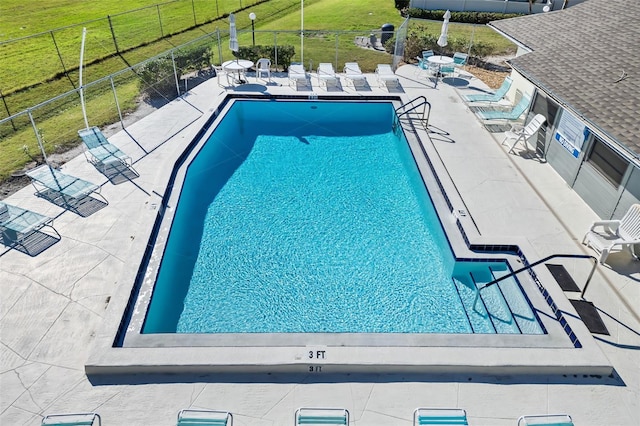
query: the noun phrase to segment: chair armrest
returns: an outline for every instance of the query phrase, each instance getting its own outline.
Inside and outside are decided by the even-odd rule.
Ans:
[[[513,124],[511,127],[510,131],[514,133],[519,134],[523,132],[525,127],[524,125],[520,124]]]
[[[618,228],[620,224],[620,220],[604,220],[600,221],[594,221],[589,230],[589,231],[593,231],[596,227],[600,226],[608,228],[610,231],[615,233]]]

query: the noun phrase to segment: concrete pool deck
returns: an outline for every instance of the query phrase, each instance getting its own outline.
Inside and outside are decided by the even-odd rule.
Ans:
[[[158,183],[167,180],[170,170],[159,166],[175,157],[196,134],[204,114],[228,92],[310,95],[327,93],[313,80],[313,90],[289,88],[285,77],[273,79],[281,85],[250,84],[226,91],[213,78],[175,101],[109,139],[133,157],[140,177],[114,186],[80,155],[65,165],[62,170],[102,185],[102,192],[110,204],[83,218],[34,196],[30,186],[9,197],[8,202],[56,217],[55,225],[63,239],[34,257],[9,249],[0,256],[2,371],[0,378],[1,425],[38,425],[42,415],[63,412],[99,412],[105,425],[172,425],[179,410],[187,407],[229,410],[234,413],[235,425],[288,425],[299,406],[332,406],[348,408],[354,425],[410,425],[413,409],[422,406],[466,408],[471,425],[513,425],[521,414],[569,413],[577,424],[635,425],[640,421],[640,396],[640,263],[632,261],[628,253],[612,254],[606,266],[599,266],[584,297],[599,308],[610,335],[596,335],[595,343],[615,369],[613,376],[552,374],[543,375],[433,374],[406,373],[337,375],[323,372],[309,374],[197,375],[86,377],[84,366],[102,330],[106,309],[114,293],[133,284],[120,280],[131,250],[147,241],[149,217],[153,218],[159,205]],[[579,243],[590,223],[598,218],[550,166],[523,155],[508,154],[500,143],[502,134],[489,134],[460,100],[457,89],[441,81],[435,90],[432,84],[415,76],[415,67],[406,66],[398,70],[402,91],[392,93],[411,99],[424,94],[433,106],[427,140],[444,164],[481,238],[525,242],[534,260],[557,253],[594,254]],[[376,88],[375,76],[368,74],[369,87],[355,91],[342,79],[342,91],[329,91],[339,95],[389,95],[388,90]],[[591,267],[588,261],[561,261],[581,287]],[[481,84],[473,78],[468,86]],[[566,293],[575,300],[580,294]]]

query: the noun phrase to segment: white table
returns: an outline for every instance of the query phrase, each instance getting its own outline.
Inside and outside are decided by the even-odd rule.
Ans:
[[[242,73],[254,65],[253,61],[240,59],[235,60],[227,61],[222,64],[222,68],[229,72],[237,72],[238,76],[235,83],[246,83],[246,81],[242,79]]]
[[[454,62],[452,57],[445,56],[441,55],[435,55],[428,58],[427,59],[428,62],[434,64],[438,66],[438,71],[436,75],[436,78],[434,87],[437,87],[438,80],[440,76],[440,70],[442,65],[448,65],[453,63]]]

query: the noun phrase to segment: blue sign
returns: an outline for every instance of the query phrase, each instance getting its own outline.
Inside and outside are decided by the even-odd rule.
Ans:
[[[563,112],[558,123],[558,126],[554,138],[558,143],[576,158],[578,158],[585,142],[589,134],[589,131],[582,121],[581,121],[566,110],[563,110]]]

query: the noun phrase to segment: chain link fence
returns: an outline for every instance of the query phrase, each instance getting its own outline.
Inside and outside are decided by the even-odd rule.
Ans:
[[[154,42],[227,16],[230,12],[261,3],[264,0],[175,0],[139,9],[44,32],[17,39],[0,42],[0,62],[2,66],[0,73],[0,94],[7,96],[17,90],[28,88],[44,81],[62,76],[67,76],[71,88],[75,88],[77,80],[72,78],[72,74],[77,71],[79,64],[79,50],[83,27],[87,29],[85,64],[89,64]]]
[[[235,58],[228,47],[228,31],[216,30],[172,49],[101,78],[93,79],[90,65],[82,70],[86,82],[83,87],[88,125],[101,127],[116,123],[115,129],[124,128],[211,78],[216,77],[212,66]],[[32,107],[0,119],[0,181],[7,179],[11,174],[42,162],[43,157],[37,141],[40,135],[47,155],[64,152],[79,145],[77,130],[85,127],[80,98],[80,88],[74,86],[72,90],[44,102],[34,102]],[[370,38],[372,31],[304,31],[304,50],[305,68],[314,72],[320,62],[331,62],[337,71],[341,72],[345,62],[358,61],[365,72],[373,72],[377,63],[392,63],[392,57],[389,53],[371,46],[357,45],[356,41]],[[267,50],[271,56],[273,72],[281,72],[283,77],[291,61],[301,61],[300,31],[259,31],[243,30],[238,32],[241,48],[239,56],[256,62]]]

